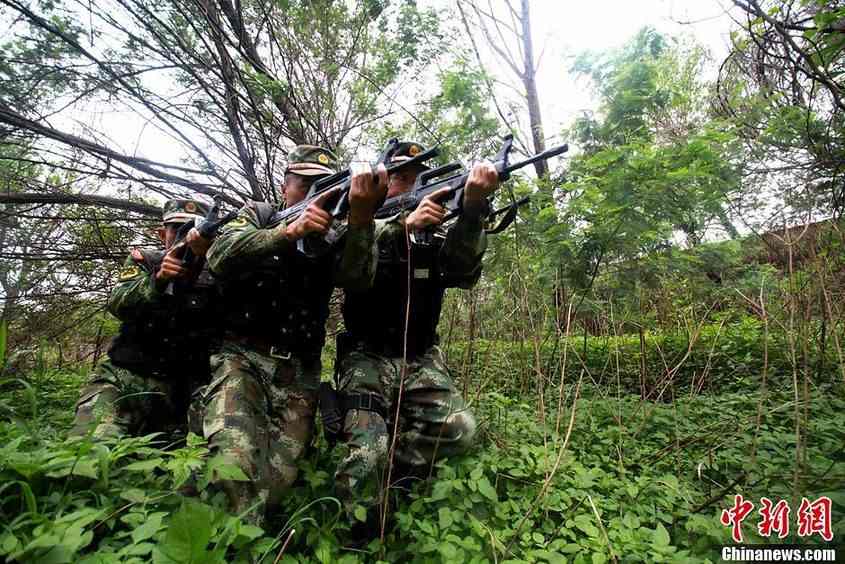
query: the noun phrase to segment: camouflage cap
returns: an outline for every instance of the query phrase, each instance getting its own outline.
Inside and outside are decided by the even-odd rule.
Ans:
[[[390,164],[398,164],[409,160],[426,150],[426,148],[420,143],[409,141],[403,141],[398,144],[390,159]],[[422,169],[429,169],[429,167],[423,163],[419,163],[418,166]]]
[[[171,199],[165,203],[163,211],[163,223],[183,223],[197,218],[201,219],[205,217],[210,209],[208,204],[200,201],[187,199]]]
[[[291,150],[288,155],[288,165],[285,171],[305,176],[317,176],[335,174],[337,167],[337,157],[330,151],[321,147],[310,145],[298,145]]]

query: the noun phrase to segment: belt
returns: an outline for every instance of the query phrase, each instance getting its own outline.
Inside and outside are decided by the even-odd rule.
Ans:
[[[257,336],[247,336],[227,334],[226,340],[245,346],[258,352],[276,359],[283,360],[289,360],[294,357],[307,360],[310,360],[318,356],[312,353],[292,350],[291,347],[281,344],[272,340]]]

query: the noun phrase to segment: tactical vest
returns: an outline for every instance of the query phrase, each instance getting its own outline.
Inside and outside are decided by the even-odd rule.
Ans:
[[[223,298],[225,331],[237,337],[272,344],[280,353],[291,353],[303,359],[318,358],[325,341],[325,324],[329,314],[329,301],[334,287],[333,278],[335,255],[331,253],[312,258],[295,250],[267,256],[260,264],[249,264],[240,275],[219,280]],[[269,220],[275,208],[269,204],[259,203],[255,205],[261,227],[271,227]]]
[[[374,353],[395,357],[403,356],[405,337],[407,300],[408,296],[408,251],[404,237],[381,238],[378,250],[379,255],[375,281],[371,289],[358,292],[346,291],[343,309],[344,320],[349,340]],[[431,245],[412,245],[410,255],[410,309],[407,326],[407,336],[408,358],[419,355],[438,342],[437,327],[440,317],[443,299],[447,285],[440,270],[438,256],[445,238],[438,234]]]
[[[204,268],[193,283],[177,285],[172,295],[163,294],[154,306],[146,308],[135,317],[123,321],[118,334],[111,343],[108,354],[115,365],[132,370],[163,375],[187,367],[206,374],[212,341],[219,336],[219,323],[215,305],[217,301],[217,289],[213,278],[206,268]],[[147,272],[156,273],[164,256],[164,251],[142,251]]]

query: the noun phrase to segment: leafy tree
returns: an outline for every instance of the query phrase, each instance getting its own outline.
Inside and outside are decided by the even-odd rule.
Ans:
[[[743,10],[745,17],[740,29],[733,33],[733,50],[722,66],[718,86],[720,112],[735,124],[744,142],[747,156],[747,184],[758,197],[741,202],[747,209],[760,208],[773,198],[788,205],[786,210],[775,209],[778,223],[804,223],[809,218],[842,213],[844,194],[841,179],[845,157],[843,142],[845,135],[845,106],[842,77],[845,48],[845,3],[838,1],[808,0],[738,0],[734,3]]]
[[[690,245],[695,245],[714,224],[732,230],[725,211],[725,198],[739,188],[735,142],[731,131],[707,117],[708,86],[699,77],[707,56],[700,47],[661,35],[646,28],[620,50],[607,53],[585,53],[577,58],[572,71],[591,80],[600,99],[599,112],[579,117],[571,129],[572,143],[582,151],[572,158],[563,190],[569,199],[560,219],[556,202],[540,215],[540,226],[551,240],[558,241],[556,260],[566,268],[569,279],[583,285],[596,274],[601,263],[639,256],[671,245],[677,233],[683,234]]]
[[[126,182],[167,197],[189,190],[211,195],[219,192],[234,206],[246,199],[273,199],[278,181],[277,163],[291,143],[311,142],[339,150],[346,141],[354,145],[364,126],[380,114],[392,113],[391,92],[401,77],[412,77],[431,60],[438,47],[437,17],[409,2],[280,2],[212,0],[166,1],[116,0],[95,5],[70,1],[60,6],[68,18],[82,11],[88,15],[72,31],[51,15],[50,4],[29,4],[16,0],[1,0],[11,14],[60,47],[62,78],[72,97],[64,111],[78,110],[95,103],[142,117],[169,138],[184,156],[183,163],[161,163],[118,152],[96,135],[76,136],[37,116],[27,116],[7,93],[0,92],[0,122],[56,142],[68,161],[68,151],[80,150],[87,155],[83,168],[113,182]],[[4,71],[30,82],[53,67],[49,61],[30,64],[10,64]]]
[[[398,137],[412,139],[439,147],[441,154],[439,160],[444,162],[475,157],[480,158],[490,156],[497,145],[496,134],[500,124],[490,113],[484,83],[487,78],[483,71],[475,68],[463,58],[459,58],[437,74],[439,88],[433,95],[424,97],[418,104],[412,119],[387,120],[371,130],[373,138],[385,140],[391,137]]]

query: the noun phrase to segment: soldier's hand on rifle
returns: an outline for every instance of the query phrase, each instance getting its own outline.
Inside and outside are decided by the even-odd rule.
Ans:
[[[349,225],[365,225],[372,221],[374,213],[384,200],[386,196],[388,183],[388,176],[384,164],[378,164],[374,172],[372,167],[367,163],[353,163],[351,168],[352,174],[349,195],[350,210],[348,220]]]
[[[462,206],[463,205],[464,213],[472,217],[479,217],[487,208],[485,201],[498,187],[499,181],[497,172],[493,164],[488,162],[476,163],[472,168],[467,179],[465,186]]]
[[[435,226],[441,224],[447,212],[445,208],[436,201],[448,194],[451,188],[447,187],[436,191],[425,197],[417,208],[406,219],[406,225],[412,230],[423,230],[430,226]]]
[[[185,239],[186,243],[194,254],[199,257],[205,257],[212,241],[203,237],[196,228],[192,228],[188,233]]]
[[[188,276],[189,272],[183,265],[181,255],[186,248],[182,245],[176,245],[167,252],[156,275],[156,279],[163,281],[178,278],[183,278]]]
[[[291,240],[299,240],[312,233],[323,235],[327,233],[332,223],[332,218],[331,214],[322,208],[328,199],[338,194],[338,189],[334,188],[321,194],[310,203],[296,220],[285,228],[287,238]]]

